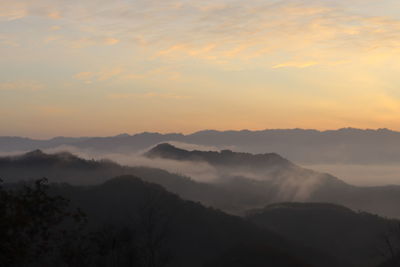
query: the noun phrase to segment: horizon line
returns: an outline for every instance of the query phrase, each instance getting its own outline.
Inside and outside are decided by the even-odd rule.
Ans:
[[[347,127],[343,127],[335,129],[326,129],[304,128],[297,127],[295,128],[277,128],[253,129],[254,130],[247,129],[235,130],[231,129],[223,130],[209,129],[205,129],[187,133],[179,132],[162,132],[144,131],[130,134],[126,133],[121,133],[112,135],[96,136],[98,135],[88,136],[67,136],[61,135],[50,137],[44,138],[40,138],[18,135],[0,135],[0,138],[18,138],[34,140],[41,141],[46,141],[53,140],[59,138],[70,138],[74,139],[85,138],[89,139],[92,138],[109,138],[126,136],[127,137],[132,137],[145,134],[173,135],[177,135],[188,136],[204,132],[216,132],[220,133],[235,132],[255,132],[278,131],[292,131],[296,130],[305,131],[313,131],[321,133],[338,131],[345,130],[373,131],[386,131],[396,133],[400,133],[400,131],[395,130],[384,127],[385,128],[365,128]]]

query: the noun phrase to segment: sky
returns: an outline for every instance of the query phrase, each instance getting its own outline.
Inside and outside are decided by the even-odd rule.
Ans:
[[[0,135],[13,135],[34,137],[110,135],[148,131],[188,133],[204,129],[251,129],[296,128],[332,129],[344,127],[400,129],[400,1],[396,0],[174,0],[0,0]]]

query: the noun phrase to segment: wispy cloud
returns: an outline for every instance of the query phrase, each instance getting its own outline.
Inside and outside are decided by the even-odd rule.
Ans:
[[[69,40],[65,39],[64,42],[65,43],[71,48],[77,48],[75,49],[90,47],[90,46],[101,45],[111,46],[119,43],[120,41],[121,40],[111,37],[107,37],[95,36],[93,37],[86,37],[78,39]]]
[[[287,62],[279,64],[273,66],[273,68],[283,68],[287,67],[300,68],[305,68],[313,66],[318,65],[318,62],[312,61],[298,62],[295,61],[291,62]]]
[[[111,68],[113,69],[100,70],[102,71],[94,72],[89,72],[91,71],[85,72],[81,72],[74,75],[74,78],[78,80],[84,81],[86,83],[91,83],[95,81],[106,81],[114,78],[121,74],[123,72],[122,68]]]
[[[61,26],[57,25],[53,25],[55,26],[51,26],[50,29],[50,30],[55,31],[57,31],[61,29]]]
[[[6,46],[17,47],[20,45],[14,36],[4,34],[0,34],[0,45]]]
[[[117,100],[126,99],[141,99],[139,98],[146,99],[158,99],[156,98],[163,99],[175,99],[177,100],[182,99],[186,99],[190,98],[189,96],[181,95],[170,93],[149,92],[148,92],[146,93],[128,93],[112,94],[108,95],[108,98]]]
[[[160,112],[158,123],[142,124],[144,130],[157,124],[164,130],[177,126],[187,129],[212,128],[262,128],[266,125],[273,127],[339,127],[359,121],[358,126],[399,127],[399,95],[397,87],[397,74],[400,67],[400,10],[395,1],[354,0],[273,0],[269,1],[253,0],[134,0],[87,0],[78,2],[65,0],[0,0],[0,47],[2,66],[0,91],[40,90],[41,84],[23,80],[27,78],[46,82],[46,86],[54,88],[48,96],[49,100],[62,104],[73,97],[82,106],[98,111],[99,130],[106,116],[124,117],[123,109],[133,110],[130,99],[138,98],[141,110],[150,114]],[[158,104],[157,111],[148,104],[154,101],[187,99],[190,95],[194,98],[172,106]],[[186,119],[173,121],[167,117],[167,112]],[[126,127],[122,120],[110,124]],[[5,98],[16,99],[11,93],[3,94]],[[31,98],[14,104],[24,106]],[[97,107],[109,105],[107,112]],[[36,102],[44,101],[39,93]],[[13,114],[10,104],[7,112]],[[87,127],[88,123],[82,123],[80,127]],[[98,99],[105,102],[93,104]],[[373,8],[379,6],[379,12]]]
[[[1,8],[0,9],[0,21],[2,20],[9,21],[13,20],[20,19],[28,15],[27,5],[25,3],[18,1],[12,1],[2,0],[4,1],[0,1]]]
[[[161,77],[164,79],[171,81],[176,81],[180,79],[182,75],[179,72],[169,68],[163,67],[156,68],[145,71],[135,71],[127,67],[113,67],[109,68],[96,71],[86,71],[77,73],[73,77],[78,80],[82,81],[86,83],[98,82],[102,82],[107,81],[113,79],[121,81],[127,81],[149,79],[156,79]]]
[[[99,0],[84,1],[77,8],[65,0],[46,0],[18,2],[5,0],[6,6],[0,13],[0,17],[7,19],[17,19],[32,15],[41,15],[45,18],[54,19],[66,19],[69,27],[79,33],[66,37],[62,40],[72,48],[84,48],[96,45],[114,45],[118,43],[124,43],[145,45],[154,56],[183,57],[193,57],[213,61],[224,59],[247,59],[275,53],[279,51],[295,55],[311,51],[329,49],[336,52],[346,49],[354,49],[359,53],[372,48],[383,47],[387,49],[397,49],[396,43],[400,42],[399,30],[400,20],[388,17],[356,14],[336,5],[332,5],[330,1],[318,1],[304,0],[300,1],[280,0],[270,2],[251,0],[247,1],[207,0],[199,2],[192,0],[187,1],[171,0],[159,1],[139,0],[134,3],[118,0],[110,2]]]
[[[11,82],[6,82],[0,83],[0,91],[37,91],[41,90],[45,88],[45,85],[39,82],[35,81],[9,81]]]

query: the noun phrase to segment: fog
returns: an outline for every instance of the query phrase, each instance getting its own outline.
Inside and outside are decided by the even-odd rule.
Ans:
[[[386,164],[388,165],[380,164],[321,164],[315,164],[311,165],[303,165],[304,167],[312,169],[316,171],[329,173],[339,178],[347,183],[360,186],[371,186],[394,185],[400,185],[400,166],[393,164]]]
[[[87,149],[81,149],[71,146],[60,146],[60,147],[42,150],[47,153],[53,153],[67,151],[85,159],[108,159],[120,164],[130,166],[144,166],[163,169],[170,172],[188,176],[195,180],[202,182],[214,182],[220,177],[225,175],[232,176],[241,176],[256,180],[265,180],[269,175],[266,173],[260,173],[236,170],[233,172],[229,169],[216,168],[204,162],[199,162],[179,161],[163,159],[152,159],[142,156],[143,153],[155,146],[151,146],[136,153],[105,153]],[[324,173],[328,173],[344,181],[349,184],[360,186],[400,185],[400,166],[393,164],[307,164],[297,163],[302,167]],[[219,147],[209,146],[205,146],[180,142],[168,142],[177,147],[188,150],[213,151],[219,151]],[[304,186],[304,190],[314,187],[310,179]],[[1,155],[17,155],[23,153],[23,151],[17,151],[9,153],[2,153]],[[296,178],[287,180],[287,186],[296,183]],[[305,193],[299,193],[301,197]]]
[[[119,164],[129,166],[143,166],[163,169],[170,172],[190,177],[192,179],[201,182],[214,182],[224,176],[239,176],[257,180],[265,180],[270,175],[266,172],[262,173],[237,170],[233,171],[230,169],[216,168],[207,163],[202,162],[179,161],[164,159],[150,159],[142,155],[147,151],[154,147],[153,145],[137,152],[127,153],[106,153],[91,149],[81,149],[74,146],[63,145],[54,148],[42,149],[46,153],[69,152],[82,158],[99,160],[104,159],[111,160]],[[328,173],[344,181],[349,184],[360,186],[400,185],[400,166],[392,164],[317,164],[297,163],[302,167],[324,173]],[[222,150],[215,146],[205,146],[174,141],[169,143],[175,146],[186,150],[217,151]],[[316,187],[310,178],[301,188],[302,189],[297,198],[302,199],[311,188]],[[285,187],[282,187],[281,195],[287,194],[283,188],[287,187],[289,188],[298,182],[295,178],[285,180]],[[13,156],[25,153],[30,151],[20,151],[0,152],[0,156]],[[224,148],[229,150],[229,147]]]
[[[182,175],[187,176],[194,180],[201,182],[212,182],[217,180],[218,176],[218,170],[212,166],[204,162],[197,162],[195,163],[191,162],[177,161],[165,159],[151,159],[144,156],[142,154],[153,147],[150,147],[139,152],[133,153],[102,153],[92,150],[86,149],[81,149],[71,146],[60,146],[60,147],[42,150],[46,153],[69,152],[79,157],[86,159],[102,160],[105,159],[113,161],[121,165],[136,167],[147,167],[163,169],[169,172]],[[204,147],[197,145],[186,144],[176,142],[183,148],[187,148],[201,150],[207,150],[215,149],[211,147]]]
[[[279,168],[277,165],[261,171],[256,169],[250,170],[247,168],[241,168],[237,166],[233,168],[218,166],[213,166],[203,161],[181,161],[158,158],[149,158],[142,155],[155,146],[149,147],[139,152],[130,154],[122,153],[101,153],[91,150],[84,150],[69,146],[60,146],[60,147],[49,149],[45,149],[44,152],[49,153],[65,152],[66,151],[85,159],[96,159],[94,160],[108,159],[125,166],[139,167],[142,166],[162,169],[169,172],[189,177],[196,181],[206,183],[224,183],[229,184],[231,180],[237,178],[265,182],[271,182],[277,190],[275,197],[275,201],[306,201],[321,182],[321,174],[314,172],[307,172],[307,175],[301,174],[297,171],[287,170],[278,172],[280,175],[276,175]],[[196,145],[179,142],[169,142],[173,145],[182,149],[190,150],[209,151],[218,151],[219,149],[215,147]]]

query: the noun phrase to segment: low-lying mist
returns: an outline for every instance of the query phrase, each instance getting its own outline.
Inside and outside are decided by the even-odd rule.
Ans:
[[[307,177],[300,178],[298,173],[292,171],[280,172],[278,167],[271,166],[267,169],[259,170],[257,169],[251,170],[237,166],[234,168],[219,166],[215,166],[203,161],[182,161],[159,158],[149,158],[143,155],[153,147],[153,146],[136,153],[100,153],[96,151],[69,146],[60,146],[60,147],[48,149],[43,149],[43,152],[51,154],[65,152],[69,152],[81,158],[89,160],[110,160],[124,166],[137,167],[146,167],[162,169],[172,173],[182,175],[190,178],[195,181],[205,183],[215,183],[231,185],[232,181],[239,182],[251,183],[251,181],[271,183],[277,190],[274,194],[276,199],[284,201],[290,200],[295,201],[302,201],[306,200],[318,185],[320,181],[317,173],[308,172]],[[180,148],[189,150],[212,151],[218,151],[216,147],[203,146],[174,142],[169,142]],[[20,151],[10,153],[6,155],[18,155],[24,153]]]
[[[85,159],[103,160],[104,159],[110,160],[125,166],[138,167],[147,167],[163,169],[169,172],[187,176],[194,180],[201,182],[211,182],[216,181],[219,175],[217,169],[210,165],[204,162],[175,161],[166,159],[151,159],[144,156],[142,154],[152,147],[139,152],[127,154],[128,153],[101,153],[91,150],[84,150],[70,146],[62,146],[55,148],[42,150],[46,153],[68,152]],[[189,149],[206,150],[211,150],[211,147],[203,147],[196,145],[179,144]]]
[[[394,184],[398,168],[389,165],[391,168],[359,165],[355,169],[353,165],[318,165],[301,167],[273,153],[257,155],[227,151],[202,153],[201,151],[191,151],[183,150],[167,144],[161,144],[154,147],[149,147],[140,152],[128,154],[118,153],[100,153],[86,149],[64,146],[43,150],[47,155],[37,152],[28,154],[24,157],[6,158],[2,160],[3,164],[0,175],[4,181],[8,182],[32,179],[36,177],[46,177],[51,182],[68,183],[74,185],[88,185],[99,184],[119,175],[134,175],[147,182],[158,184],[186,199],[200,202],[208,206],[212,206],[233,214],[242,214],[248,210],[261,208],[270,203],[285,202],[326,202],[340,204],[354,209],[367,211],[391,217],[400,217],[397,204],[400,198],[400,186],[360,187],[376,185]],[[60,152],[69,152],[85,160],[81,160]],[[194,149],[210,151],[210,147],[196,147]],[[378,182],[373,177],[385,177]],[[108,159],[121,165],[109,163]],[[23,154],[19,151],[9,154]],[[190,150],[195,147],[184,147]]]
[[[392,164],[324,164],[314,164],[310,165],[302,165],[305,167],[316,171],[329,173],[339,178],[347,183],[360,186],[371,186],[394,185],[400,185],[400,166]]]
[[[228,169],[216,168],[205,162],[178,161],[165,159],[151,159],[142,155],[154,146],[149,147],[138,152],[126,153],[106,153],[88,149],[82,149],[72,146],[64,146],[42,150],[47,153],[69,152],[82,158],[99,160],[103,159],[107,159],[126,166],[140,166],[163,169],[176,174],[187,176],[196,181],[209,183],[217,181],[222,176],[238,176],[256,180],[265,180],[267,175],[263,173],[236,170],[233,172]],[[349,184],[360,186],[400,185],[400,166],[391,164],[305,164],[299,163],[300,166],[320,172],[328,173],[339,178]],[[221,148],[210,146],[204,146],[179,142],[168,142],[177,147],[188,150],[211,151],[219,151]],[[0,156],[10,156],[23,154],[30,151],[15,151],[11,152],[1,152]],[[287,183],[296,183],[296,178],[288,179]]]

